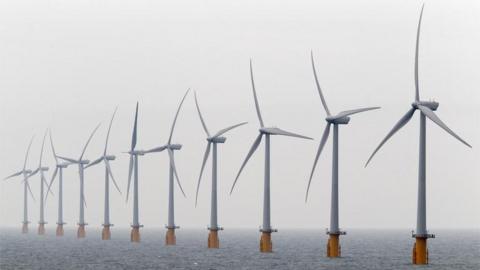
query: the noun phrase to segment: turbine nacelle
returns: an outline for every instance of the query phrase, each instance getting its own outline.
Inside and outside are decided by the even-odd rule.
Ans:
[[[226,137],[208,137],[207,140],[208,142],[215,143],[224,143],[226,141]]]
[[[85,165],[90,163],[90,160],[80,160],[76,163],[80,164]]]
[[[439,103],[434,101],[416,101],[411,104],[414,109],[419,109],[418,107],[419,105],[424,106],[432,110],[433,111],[437,110],[438,106],[439,108]]]
[[[333,116],[329,116],[324,119],[329,123],[334,124],[348,124],[350,120],[350,117],[346,116],[341,117]]]
[[[29,169],[22,171],[27,174],[31,174],[33,171]]]
[[[49,167],[40,167],[40,171],[48,171],[49,169]]]
[[[179,150],[183,147],[182,146],[181,144],[170,144],[166,145],[166,148],[173,150]]]
[[[112,155],[105,155],[104,158],[109,161],[117,159],[116,158],[116,156]]]
[[[66,168],[72,163],[68,163],[64,162],[66,163],[61,163],[56,165],[56,167],[61,168]]]

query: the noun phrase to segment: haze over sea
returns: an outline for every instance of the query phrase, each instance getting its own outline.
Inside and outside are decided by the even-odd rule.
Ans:
[[[128,229],[112,227],[112,240],[103,242],[100,238],[100,230],[91,226],[87,230],[87,239],[78,240],[72,227],[66,229],[65,236],[60,238],[55,236],[53,226],[49,225],[46,236],[36,236],[36,226],[30,226],[30,234],[22,235],[19,228],[1,228],[0,233],[0,269],[159,269],[415,269],[419,267],[411,265],[410,259],[413,240],[409,235],[409,230],[349,230],[348,235],[342,238],[342,259],[327,259],[325,255],[327,235],[321,230],[301,230],[285,229],[273,235],[274,254],[262,254],[258,252],[259,233],[254,229],[227,229],[220,233],[221,248],[217,250],[206,249],[207,230],[193,229],[181,229],[177,231],[177,246],[164,246],[165,229],[142,229],[142,242],[138,244],[130,243]],[[480,269],[480,230],[439,230],[434,232],[438,237],[429,241],[430,263],[425,269]]]

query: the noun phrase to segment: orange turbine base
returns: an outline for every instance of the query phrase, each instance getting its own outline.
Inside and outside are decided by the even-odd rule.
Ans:
[[[38,235],[44,235],[45,233],[45,228],[44,224],[39,224],[38,231]]]
[[[139,227],[133,227],[131,231],[131,242],[140,242],[140,234]]]
[[[329,239],[327,245],[327,257],[333,258],[342,256],[341,255],[341,249],[340,242],[340,238],[338,234],[330,234]]]
[[[272,245],[271,236],[271,232],[262,232],[260,242],[259,249],[260,247],[260,252],[268,252],[268,253],[272,252]]]
[[[58,224],[56,230],[56,236],[62,236],[64,235],[64,231],[63,226],[62,224]]]
[[[165,240],[165,244],[168,245],[176,245],[176,242],[175,229],[170,229],[170,227],[167,231]]]
[[[413,264],[422,265],[428,264],[428,253],[427,242],[427,238],[417,237],[413,247],[412,254],[412,262]]]
[[[111,238],[110,226],[106,225],[104,227],[103,225],[102,234],[102,240],[110,240]]]
[[[77,238],[85,238],[86,236],[85,225],[79,225],[77,232]]]
[[[208,248],[219,248],[219,241],[218,234],[218,230],[210,230],[208,237]]]

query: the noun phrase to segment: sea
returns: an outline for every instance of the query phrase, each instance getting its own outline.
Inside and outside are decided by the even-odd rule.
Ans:
[[[341,237],[342,257],[334,259],[326,258],[326,248],[327,236],[323,230],[304,230],[284,229],[272,235],[274,253],[262,253],[258,252],[259,240],[259,233],[257,229],[229,229],[219,232],[220,242],[220,249],[207,249],[208,230],[204,229],[177,229],[177,246],[164,246],[165,229],[141,229],[141,243],[131,243],[129,237],[130,229],[112,227],[112,239],[108,241],[101,240],[101,230],[91,226],[87,227],[87,238],[78,240],[75,229],[66,227],[64,237],[55,237],[55,228],[47,226],[47,234],[43,236],[37,235],[34,226],[30,226],[30,234],[20,234],[20,228],[0,228],[0,269],[43,269],[47,270],[60,269],[110,269],[114,270],[129,269],[346,269],[377,269],[381,270],[422,269],[434,270],[447,269],[480,269],[480,230],[435,230],[436,238],[428,240],[430,264],[426,266],[415,266],[411,264],[411,256],[413,241],[410,230],[377,230],[355,229],[349,230],[347,235]]]

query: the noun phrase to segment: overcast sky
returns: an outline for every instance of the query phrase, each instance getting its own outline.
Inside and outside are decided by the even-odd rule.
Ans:
[[[119,110],[111,131],[110,151],[118,157],[111,165],[124,195],[111,191],[111,222],[120,227],[128,227],[132,217],[131,202],[125,204],[128,164],[128,156],[122,153],[130,148],[135,102],[139,101],[138,149],[145,149],[166,143],[177,104],[187,87],[196,90],[207,125],[212,132],[242,121],[250,123],[227,134],[227,142],[219,147],[219,224],[227,228],[237,227],[256,228],[261,224],[263,192],[263,144],[246,167],[232,196],[227,194],[259,127],[250,84],[248,61],[252,57],[259,100],[265,124],[313,137],[315,141],[273,136],[271,143],[272,227],[277,228],[327,228],[329,223],[331,168],[331,137],[320,160],[313,180],[308,204],[303,201],[307,182],[326,116],[315,87],[309,58],[310,50],[314,52],[319,78],[330,110],[334,112],[366,106],[382,106],[381,110],[354,115],[349,125],[340,127],[340,227],[345,228],[415,228],[416,213],[419,117],[417,112],[409,124],[389,141],[366,169],[362,166],[378,143],[409,108],[414,98],[414,55],[416,28],[422,1],[381,0],[318,1],[34,1],[0,1],[0,174],[5,177],[21,168],[28,141],[35,135],[28,167],[35,168],[38,164],[42,135],[50,126],[58,154],[77,158],[91,130],[101,121],[101,126],[84,156],[92,161],[102,153],[108,122],[115,107]],[[427,126],[427,223],[429,228],[480,228],[480,188],[480,77],[477,72],[480,61],[480,3],[476,1],[442,1],[427,1],[424,13],[420,45],[420,95],[423,100],[434,99],[439,102],[438,116],[474,147],[468,149],[429,120]],[[172,142],[184,144],[182,150],[176,153],[177,168],[187,195],[185,200],[176,186],[176,224],[184,227],[205,228],[209,221],[211,161],[207,165],[201,187],[198,208],[194,207],[195,189],[206,141],[195,107],[193,95],[188,95],[178,121]],[[166,152],[140,157],[139,168],[140,222],[150,228],[161,228],[167,221],[168,158]],[[85,176],[86,222],[98,228],[103,221],[104,167],[98,166],[87,170]],[[23,188],[20,178],[1,182],[0,226],[21,226],[23,207]],[[69,227],[78,222],[79,188],[78,169],[72,165],[64,173],[64,215]],[[30,221],[37,224],[39,215],[39,177],[35,176],[30,182],[37,201],[29,200]],[[57,214],[57,196],[49,198],[45,211],[49,230],[53,230]],[[44,163],[52,168],[47,175],[49,181],[54,165],[51,149],[47,143]]]

